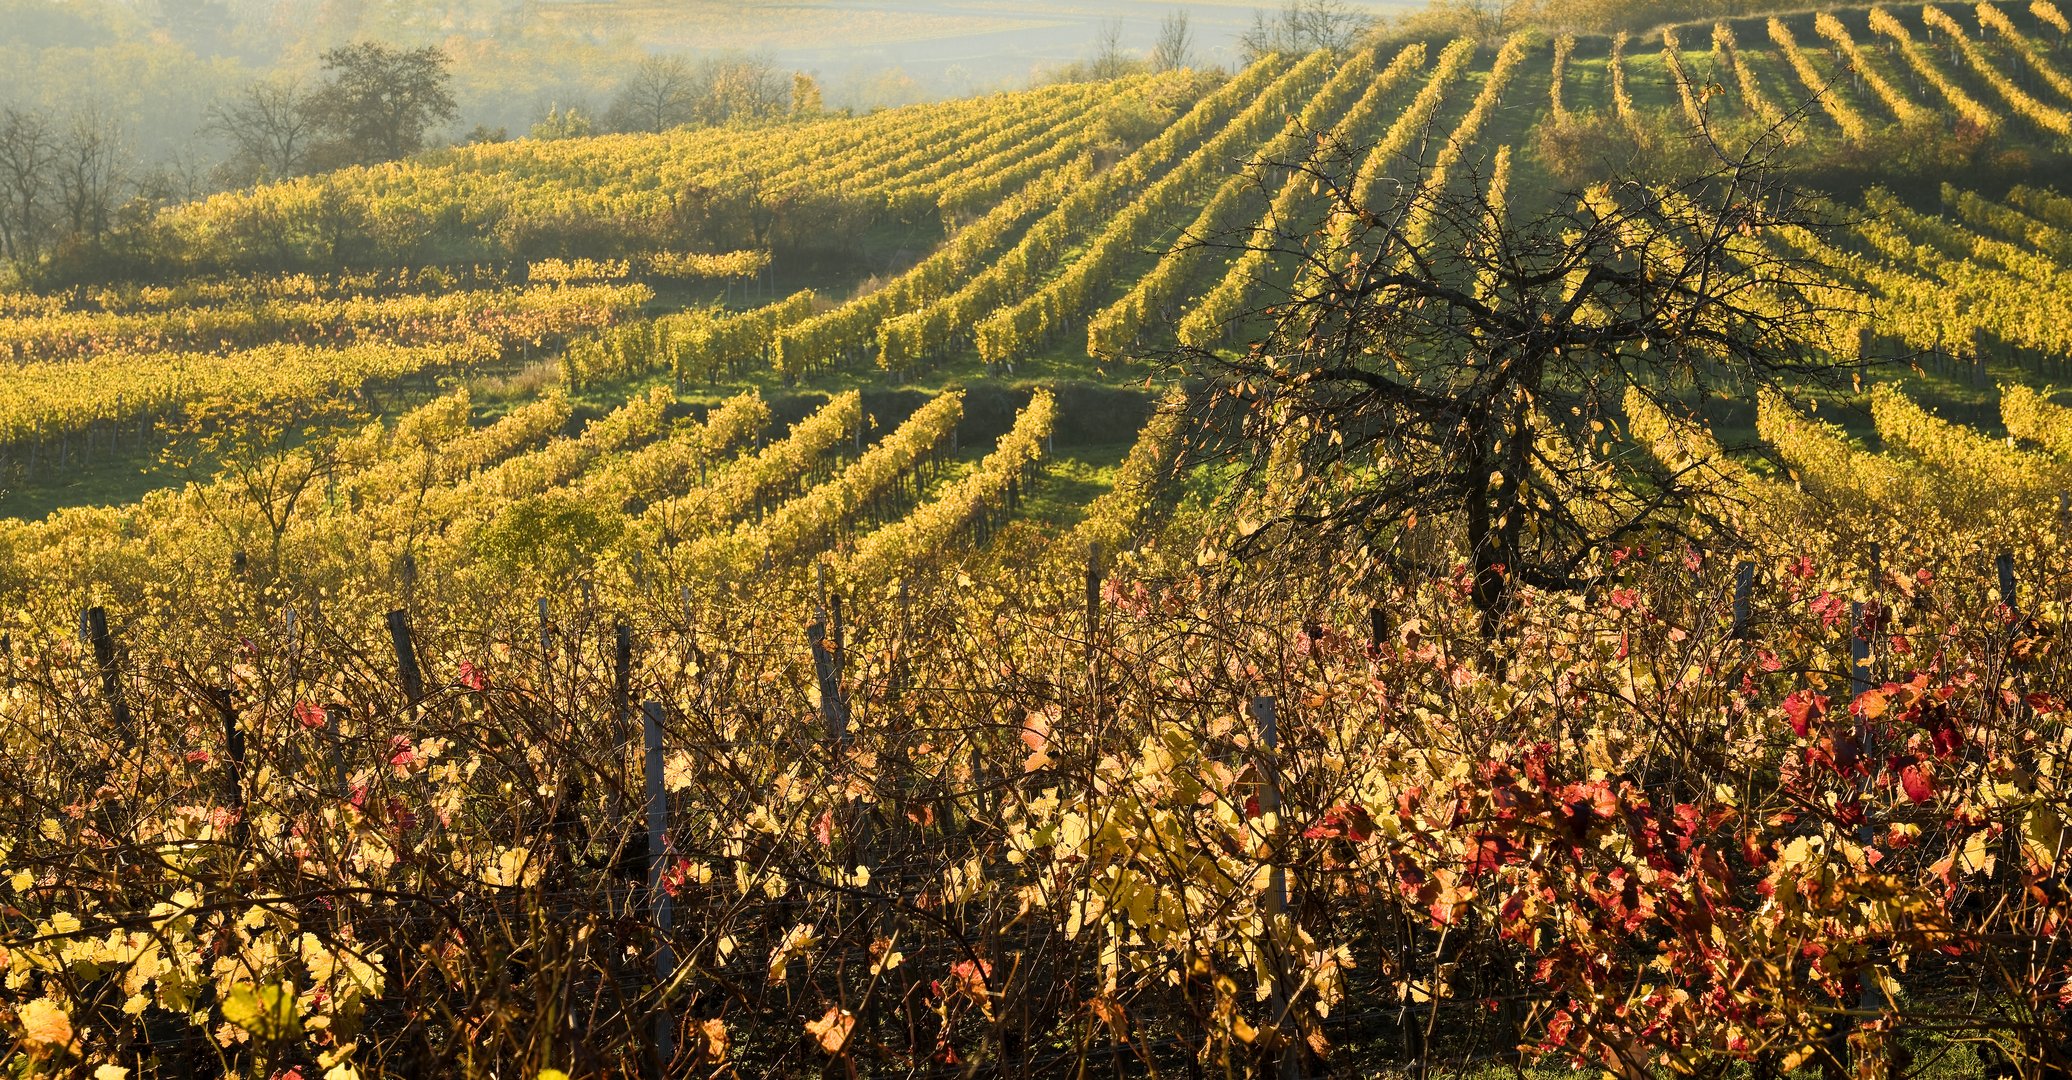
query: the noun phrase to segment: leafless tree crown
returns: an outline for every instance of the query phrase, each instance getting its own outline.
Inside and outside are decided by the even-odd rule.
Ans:
[[[1627,392],[1638,392],[1678,416],[1707,393],[1744,391],[1788,379],[1832,378],[1860,360],[1827,354],[1814,345],[1837,316],[1855,314],[1855,295],[1834,288],[1832,275],[1775,240],[1788,230],[1824,227],[1811,205],[1787,184],[1765,143],[1740,154],[1718,153],[1716,170],[1673,183],[1620,182],[1577,193],[1513,219],[1478,174],[1445,186],[1411,160],[1394,177],[1354,177],[1358,154],[1346,147],[1258,171],[1263,176],[1306,172],[1328,202],[1328,220],[1289,228],[1264,242],[1286,291],[1246,318],[1259,340],[1237,359],[1200,353],[1182,360],[1219,374],[1232,441],[1219,451],[1246,463],[1240,546],[1314,556],[1316,545],[1354,545],[1441,571],[1463,557],[1472,565],[1475,602],[1494,633],[1516,584],[1568,587],[1599,552],[1689,519],[1697,478],[1675,472],[1617,436]]]

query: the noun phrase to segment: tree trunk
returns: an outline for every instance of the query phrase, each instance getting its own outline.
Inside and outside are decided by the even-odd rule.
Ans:
[[[1479,425],[1483,433],[1471,458],[1466,528],[1472,574],[1471,598],[1485,642],[1492,642],[1499,636],[1513,596],[1511,585],[1519,566],[1521,530],[1525,516],[1520,502],[1531,437],[1529,400],[1522,393],[1504,409],[1501,419],[1489,417]]]

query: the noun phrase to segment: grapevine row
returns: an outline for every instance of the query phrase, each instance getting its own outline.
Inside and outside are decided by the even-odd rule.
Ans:
[[[521,406],[480,430],[465,427],[472,403],[464,389],[404,416],[391,430],[382,430],[360,450],[348,446],[339,456],[354,465],[338,484],[349,500],[375,505],[399,498],[416,485],[453,484],[547,439],[566,425],[573,410],[564,394],[550,393]]]
[[[1887,79],[1879,64],[1861,50],[1844,24],[1831,13],[1821,12],[1815,16],[1815,31],[1830,41],[1847,63],[1849,70],[1862,80],[1902,125],[1915,126],[1931,122],[1934,115]]]
[[[289,402],[348,396],[367,383],[480,365],[500,356],[498,343],[476,337],[458,342],[424,346],[355,345],[333,350],[301,345],[269,345],[222,354],[105,352],[85,360],[22,364],[0,370],[0,444],[53,438],[97,424],[177,415],[188,405],[204,401]]]
[[[952,483],[943,493],[896,522],[861,537],[844,567],[844,576],[853,581],[875,581],[905,569],[943,549],[990,505],[1004,502],[1016,491],[1030,468],[1043,457],[1056,417],[1056,402],[1048,391],[1039,390],[1017,417],[1014,426],[978,466]]]
[[[778,330],[772,345],[773,364],[780,373],[792,378],[841,366],[846,358],[868,347],[882,322],[932,303],[997,262],[1003,249],[1031,222],[1047,216],[1067,192],[1082,189],[1091,175],[1091,162],[1083,158],[1071,166],[1044,177],[955,234],[932,255],[878,290]]]
[[[1428,80],[1379,142],[1369,149],[1350,182],[1352,202],[1362,208],[1380,207],[1384,199],[1383,186],[1390,170],[1398,166],[1414,141],[1430,124],[1444,100],[1447,90],[1462,76],[1476,49],[1475,41],[1463,37],[1450,43],[1441,53]],[[1346,251],[1357,219],[1344,207],[1335,207],[1327,224],[1330,251]]]
[[[1797,493],[1788,486],[1757,474],[1727,454],[1711,434],[1689,421],[1670,416],[1637,385],[1628,387],[1623,402],[1628,436],[1689,485],[1701,491],[1701,502],[1708,510],[1738,529],[1753,526],[1770,517],[1793,522],[1805,520]]]
[[[1978,102],[1954,82],[1914,39],[1905,26],[1882,7],[1872,7],[1869,17],[1869,25],[1873,31],[1886,37],[1895,44],[1914,71],[1937,90],[1956,112],[1960,120],[1986,132],[1997,131],[2001,122],[1999,116]]]
[[[1937,217],[1917,213],[1887,191],[1873,188],[1865,194],[1865,206],[1883,220],[1866,221],[1858,232],[1889,255],[1903,249],[1912,264],[1933,271],[1945,265],[1942,253],[1923,251],[1918,245],[1901,248],[1916,237],[1924,236],[1956,258],[1993,264],[2027,281],[2047,287],[2062,286],[2065,269],[2059,261],[2013,243],[1987,236]]]
[[[1988,29],[1997,33],[2001,39],[2022,57],[2029,67],[2061,96],[2072,98],[2072,79],[2068,79],[2042,52],[2030,38],[2019,30],[2008,16],[1995,5],[1982,0],[1974,7],[1981,29]]]
[[[1707,125],[1703,109],[1694,93],[1690,76],[1684,60],[1680,44],[1674,28],[1665,26],[1662,31],[1664,61],[1679,97],[1680,105],[1687,119],[1694,129],[1703,130]]]
[[[1507,225],[1508,198],[1512,177],[1512,148],[1506,144],[1499,146],[1492,160],[1490,178],[1484,197],[1487,204],[1483,236],[1495,242]],[[1476,298],[1491,302],[1501,302],[1501,297],[1496,296],[1497,268],[1493,261],[1478,273],[1474,291]]]
[[[804,478],[815,475],[842,440],[859,437],[864,422],[860,392],[852,390],[838,395],[792,428],[785,437],[719,470],[707,482],[678,497],[652,503],[642,516],[659,533],[665,546],[722,529],[775,500],[798,490]]]
[[[334,347],[355,344],[427,345],[482,338],[539,346],[569,335],[601,328],[629,315],[653,298],[646,285],[550,286],[417,295],[226,302],[125,311],[54,310],[0,318],[0,358],[11,356],[15,363],[85,358],[104,352],[225,351],[268,343]]]
[[[2012,437],[2039,445],[2062,462],[2072,462],[2072,409],[2050,403],[2040,392],[2028,387],[2010,384],[2001,388],[2000,412],[2003,422]]]
[[[1956,210],[1960,218],[1975,227],[1994,232],[2046,253],[2055,264],[2072,263],[2072,231],[2046,223],[2025,212],[1982,197],[1972,191],[1958,188],[1946,182],[1941,187],[1942,201]]]
[[[1526,55],[1528,36],[1522,32],[1510,37],[1500,49],[1475,100],[1454,131],[1440,147],[1429,170],[1424,173],[1419,184],[1419,194],[1404,227],[1407,244],[1412,247],[1422,245],[1428,238],[1435,198],[1445,192],[1453,168],[1481,136],[1483,128],[1500,104],[1503,93]]]
[[[769,305],[740,313],[699,312],[677,317],[671,324],[670,340],[676,343],[668,362],[678,379],[716,381],[721,373],[738,375],[748,369],[766,366],[772,362],[772,345],[781,331],[812,316],[820,305],[817,295],[808,288]]]
[[[934,399],[832,479],[782,504],[759,523],[743,523],[729,532],[707,536],[677,551],[679,564],[707,573],[730,567],[740,572],[773,561],[787,561],[806,555],[855,522],[858,515],[948,441],[962,417],[962,392],[948,391]]]
[[[1175,156],[1187,141],[1235,109],[1244,96],[1278,71],[1277,62],[1261,61],[1209,97],[1199,101],[1186,116],[1117,165],[1093,177],[1066,177],[1063,186],[1052,176],[1039,181],[1028,200],[1013,200],[1019,209],[1042,210],[1015,246],[955,275],[928,280],[928,289],[906,294],[874,295],[780,333],[774,349],[777,368],[788,376],[840,365],[847,356],[875,345],[879,364],[886,367],[906,367],[921,356],[937,354],[972,321],[965,313],[1035,269],[1127,185],[1141,181]]]
[[[1177,388],[1164,395],[1123,460],[1108,491],[1089,502],[1064,547],[1075,555],[1096,547],[1114,554],[1128,549],[1143,533],[1143,524],[1162,487],[1171,480],[1186,418],[1187,394]]]
[[[758,393],[751,392],[733,397],[712,408],[702,421],[609,460],[588,471],[575,486],[580,496],[626,510],[682,491],[708,471],[728,449],[746,442],[769,423],[770,408]]]
[[[1113,114],[1140,104],[1140,99],[1154,96],[1148,91],[1135,97],[1116,96],[1105,99],[1098,109],[1089,110],[1083,120],[1065,126],[1048,138],[1043,149],[1009,165],[968,170],[966,175],[948,178],[931,190],[946,226],[965,220],[1083,155],[1096,149],[1096,144],[1105,137],[1105,120]],[[1199,103],[1204,87],[1189,82],[1184,100]]]
[[[1856,449],[1838,427],[1805,417],[1775,391],[1764,390],[1758,398],[1757,431],[1762,440],[1777,450],[1791,470],[1791,478],[1827,498],[1851,500],[1852,509],[1874,514],[1884,512],[1884,508],[1921,505],[1922,492],[1919,478],[1888,458]]]
[[[1373,53],[1364,53],[1347,64],[1285,129],[1264,147],[1249,172],[1288,169],[1269,206],[1243,239],[1237,256],[1207,293],[1193,303],[1178,327],[1179,340],[1191,347],[1205,348],[1221,336],[1227,322],[1249,306],[1254,289],[1265,279],[1279,238],[1289,229],[1299,228],[1305,204],[1315,200],[1314,177],[1304,165],[1315,157],[1356,142],[1384,100],[1421,59],[1422,50],[1414,58],[1406,47],[1378,79],[1373,76]],[[1364,92],[1335,124],[1331,120],[1351,91],[1364,87]],[[1254,186],[1265,178],[1239,174],[1229,182]],[[1199,235],[1183,238],[1183,243],[1202,243],[1209,238]],[[1089,342],[1095,334],[1089,321]]]
[[[1956,20],[1931,3],[1921,8],[1924,23],[1930,27],[1942,30],[1974,71],[1995,89],[2014,111],[2044,130],[2057,135],[2072,135],[2072,114],[2045,104],[2021,89],[1987,57]]]
[[[1873,388],[1871,410],[1878,434],[1888,447],[1901,447],[1937,470],[1956,489],[1984,494],[1987,501],[2014,499],[2039,504],[2049,501],[2053,507],[2056,494],[2066,490],[2067,470],[2051,459],[1996,442],[1971,429],[1935,417],[1887,383]]]
[[[844,181],[852,190],[884,190],[896,210],[935,206],[936,194],[932,187],[944,177],[954,175],[969,165],[991,161],[997,166],[999,153],[1027,152],[1055,140],[1058,127],[1075,123],[1096,108],[1102,87],[1076,87],[1040,108],[990,117],[984,130],[959,130],[951,152],[945,154],[942,147],[921,142],[910,144],[902,156],[887,160]],[[1128,98],[1141,91],[1147,77],[1139,76],[1119,80],[1112,88],[1117,97]]]
[[[1774,16],[1768,19],[1768,34],[1807,90],[1835,122],[1845,139],[1853,143],[1862,143],[1868,136],[1868,126],[1862,114],[1839,93],[1820,73],[1809,56],[1800,49],[1792,33],[1783,21]]]
[[[1746,111],[1757,117],[1767,126],[1774,127],[1782,123],[1784,114],[1764,93],[1756,76],[1744,56],[1740,54],[1733,30],[1724,22],[1715,22],[1712,35],[1713,50],[1716,66],[1732,70],[1742,94],[1743,105]]]
[[[1096,290],[1113,280],[1117,267],[1166,228],[1171,215],[1190,205],[1230,162],[1247,154],[1316,86],[1328,61],[1321,51],[1307,57],[1275,78],[1269,86],[1252,88],[1257,99],[1212,135],[1199,123],[1187,139],[1207,136],[1190,155],[1111,214],[1087,241],[1080,255],[1034,291],[978,321],[972,332],[980,355],[988,365],[1008,365],[1029,355],[1087,309]],[[1139,170],[1131,187],[1150,181],[1150,173]],[[1038,285],[1033,278],[1024,285]]]
[[[1619,120],[1629,125],[1638,123],[1626,78],[1624,54],[1630,35],[1622,29],[1613,36],[1608,62],[1608,74],[1615,115]]]
[[[408,503],[357,507],[366,516],[398,522],[416,520],[454,523],[481,520],[511,501],[538,495],[570,482],[598,460],[652,439],[663,430],[667,412],[675,399],[666,387],[656,387],[585,426],[577,436],[553,440],[538,450],[510,457],[459,482],[423,492],[420,498]]]
[[[1313,92],[1328,62],[1328,55],[1319,50],[1287,70],[1214,135],[1197,126],[1201,143],[1154,182],[1155,170],[1137,164],[1114,186],[1089,192],[1082,208],[1061,207],[1058,215],[1047,221],[1043,248],[1026,250],[947,301],[955,308],[937,316],[939,325],[969,328],[982,361],[993,366],[1009,364],[1025,357],[1084,309],[1091,291],[1106,284],[1111,266],[1125,255],[1124,245],[1140,246],[1150,238],[1144,234],[1165,224],[1160,218],[1192,197],[1216,171],[1261,142],[1297,101]],[[1078,257],[1051,276],[1070,243],[1090,235]],[[1181,143],[1167,148],[1160,164],[1177,154]],[[1092,202],[1097,198],[1105,209],[1094,213]]]

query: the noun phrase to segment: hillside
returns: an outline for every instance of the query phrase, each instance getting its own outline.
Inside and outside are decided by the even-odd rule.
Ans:
[[[1293,161],[1311,131],[1362,155],[1366,180],[1423,165],[1423,186],[1445,187],[1450,171],[1498,181],[1530,205],[1606,171],[1663,158],[1698,120],[1729,137],[1793,116],[1789,162],[1865,218],[1836,258],[1883,303],[1872,348],[1974,357],[1973,383],[2016,376],[2059,347],[2060,314],[2012,310],[1991,300],[2055,270],[2063,203],[2034,185],[2064,160],[2069,124],[2056,9],[2044,4],[1951,33],[1922,7],[1886,24],[1862,12],[1679,28],[1652,39],[1516,39],[1502,50],[1430,42],[1360,54],[1341,66],[1325,56],[1262,62],[1220,89],[1176,75],[1053,88],[774,127],[485,145],[211,198],[162,216],[141,273],[164,286],[19,301],[0,332],[15,355],[63,362],[24,367],[5,418],[15,511],[64,504],[40,464],[63,463],[62,484],[116,492],[71,468],[71,444],[121,447],[183,401],[302,395],[319,368],[326,387],[509,370],[545,342],[581,339],[560,364],[576,390],[607,399],[661,372],[693,403],[751,387],[782,393],[889,385],[937,388],[957,380],[1142,382],[1141,362],[1173,347],[1233,344],[1280,271],[1232,255],[1271,204],[1282,221],[1320,213],[1321,200],[1231,171],[1246,160]],[[1856,209],[1873,183],[1930,218]],[[322,345],[285,363],[245,363],[238,352]],[[109,374],[82,392],[76,360],[96,357]],[[1970,405],[1976,393],[1940,385],[1927,390],[1941,405]],[[2010,241],[2031,254],[2010,264],[1991,245]],[[64,388],[62,403],[35,388],[48,376]],[[736,258],[675,259],[686,246]],[[137,362],[157,352],[188,358],[176,364]],[[1516,178],[1490,175],[1502,150]]]
[[[1401,42],[1262,60],[1227,76],[1185,70],[764,125],[477,145],[217,195],[140,222],[104,282],[0,294],[0,716],[5,1026],[22,1076],[107,1065],[134,1075],[776,1075],[1228,1069],[1232,1074],[1418,1075],[1430,1063],[1719,1076],[1914,1061],[1950,1074],[2060,1075],[2068,1060],[2063,767],[2072,673],[2061,657],[2072,411],[2050,388],[2072,344],[2072,27],[2051,0],[1877,7],[1672,27],[1647,36]],[[1359,263],[1360,205],[1446,260],[1442,194],[1468,194],[1490,231],[1550,211],[1621,230],[1683,197],[1634,184],[1705,160],[1704,131],[1724,145],[1774,142],[1784,186],[1815,188],[1826,227],[1775,222],[1722,242],[1742,264],[1817,269],[1798,382],[1737,385],[1643,337],[1604,358],[1638,373],[1601,415],[1520,394],[1525,490],[1560,528],[1599,529],[1564,580],[1521,582],[1495,610],[1476,591],[1493,575],[1443,514],[1392,518],[1317,550],[1301,497],[1409,467],[1386,437],[1319,476],[1303,455],[1355,431],[1306,428],[1269,393],[1291,303]],[[1691,482],[1687,500],[1656,514],[1641,473]],[[1382,341],[1362,361],[1413,372],[1432,355]],[[1486,277],[1459,286],[1500,316],[1522,302]]]

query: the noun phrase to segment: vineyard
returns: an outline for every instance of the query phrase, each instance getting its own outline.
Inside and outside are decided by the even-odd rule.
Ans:
[[[174,1077],[993,1075],[1547,1075],[2062,1076],[2072,1069],[2071,673],[2058,632],[2072,604],[2072,407],[2056,393],[2072,332],[2072,26],[2053,2],[1847,8],[1598,37],[1526,32],[1265,57],[1228,76],[1178,70],[824,119],[455,148],[208,197],[151,217],[120,280],[0,292],[0,1021],[11,1076]],[[1532,463],[1505,483],[1606,532],[1559,584],[1518,579],[1495,625],[1451,516],[1417,514],[1293,569],[1256,553],[1295,491],[1385,469],[1386,455],[1319,477],[1290,449],[1240,479],[1231,411],[1261,399],[1297,299],[1410,275],[1419,252],[1497,249],[1507,222],[1569,211],[1649,257],[1629,188],[1601,183],[1579,147],[1676,163],[1710,140],[1774,145],[1825,224],[1779,222],[1720,241],[1745,266],[1818,267],[1800,342],[1832,377],[1715,394],[1646,337],[1615,351],[1642,374],[1569,444],[1553,402],[1516,397]],[[1644,463],[1692,490],[1678,517],[1608,529],[1655,493],[1603,480]],[[1503,317],[1521,286],[1489,261],[1457,300]],[[1448,193],[1475,200],[1465,244]],[[1338,437],[1284,422],[1289,445]],[[1378,226],[1405,247],[1362,251]]]

